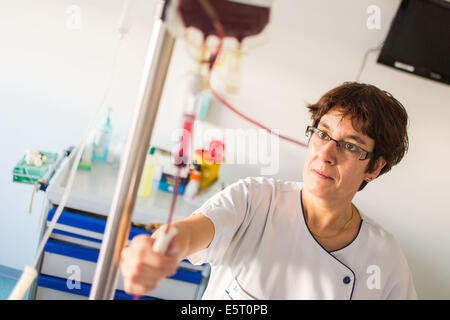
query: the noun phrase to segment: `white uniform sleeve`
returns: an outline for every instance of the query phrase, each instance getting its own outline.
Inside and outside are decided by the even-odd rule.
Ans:
[[[405,256],[399,246],[397,242],[395,242],[396,251],[398,256],[398,262],[397,267],[395,271],[392,275],[390,280],[392,284],[392,286],[387,295],[386,299],[391,300],[417,300],[418,298],[414,285],[412,275]]]
[[[249,222],[248,216],[249,208],[249,178],[237,181],[213,196],[202,205],[199,209],[195,210],[192,214],[202,214],[209,218],[214,223],[215,231],[212,241],[208,247],[189,256],[188,259],[191,263],[196,264],[209,263],[212,265],[219,263],[226,251],[237,230],[247,221]]]
[[[415,290],[411,274],[407,273],[408,274],[400,274],[398,280],[394,285],[388,295],[386,299],[389,300],[418,300],[417,294]]]

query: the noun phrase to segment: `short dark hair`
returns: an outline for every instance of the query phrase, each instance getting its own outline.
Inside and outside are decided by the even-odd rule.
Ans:
[[[386,173],[395,165],[399,163],[407,151],[409,146],[409,142],[407,132],[408,116],[404,106],[387,91],[381,90],[373,85],[354,82],[344,82],[343,84],[327,92],[314,104],[310,104],[307,106],[311,114],[312,121],[312,125],[317,127],[321,118],[333,108],[340,108],[343,112],[343,116],[350,116],[354,129],[375,140],[374,156],[370,160],[366,172],[374,170],[376,160],[382,157],[386,160],[386,164],[381,171],[380,175]],[[367,185],[367,181],[363,181],[358,191],[362,190]]]

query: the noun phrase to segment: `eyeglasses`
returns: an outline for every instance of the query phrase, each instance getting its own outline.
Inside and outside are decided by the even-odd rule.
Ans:
[[[315,127],[308,126],[305,133],[312,143],[318,146],[323,146],[331,140],[335,142],[339,153],[347,158],[361,160],[365,160],[373,157],[373,153],[365,150],[358,146],[352,143],[340,140],[336,140],[332,138],[326,133],[322,131]]]

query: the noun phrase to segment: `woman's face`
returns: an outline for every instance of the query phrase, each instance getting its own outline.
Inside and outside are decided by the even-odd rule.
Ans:
[[[381,168],[376,175],[366,172],[370,159],[362,160],[345,156],[342,151],[339,151],[335,142],[331,140],[327,142],[315,143],[311,139],[309,143],[303,173],[304,187],[311,193],[318,197],[326,199],[338,199],[352,198],[359,188],[364,179],[368,177],[375,178],[378,174]],[[372,152],[374,148],[374,140],[367,136],[355,130],[352,125],[350,117],[342,118],[342,113],[338,108],[333,108],[321,118],[317,128],[326,133],[333,139],[346,141],[358,146],[367,151]]]

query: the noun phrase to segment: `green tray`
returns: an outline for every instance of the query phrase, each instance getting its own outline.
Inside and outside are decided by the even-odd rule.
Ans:
[[[25,154],[22,158],[16,165],[13,170],[13,182],[16,182],[33,184],[44,177],[49,171],[58,158],[58,153],[44,152],[39,151],[40,153],[45,155],[46,159],[40,167],[29,164],[25,161]]]

